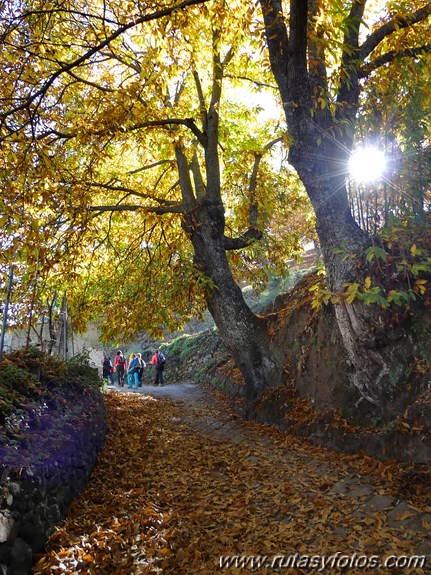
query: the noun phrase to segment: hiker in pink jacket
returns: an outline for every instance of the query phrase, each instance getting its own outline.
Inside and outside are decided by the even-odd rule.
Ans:
[[[120,349],[116,354],[114,360],[114,368],[117,378],[117,384],[120,388],[124,386],[124,381],[125,375],[127,368],[127,360]]]

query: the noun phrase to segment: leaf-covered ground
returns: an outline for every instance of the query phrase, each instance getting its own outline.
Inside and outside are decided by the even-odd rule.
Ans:
[[[169,397],[151,397],[142,393],[108,392],[106,399],[110,426],[106,446],[92,475],[87,489],[72,505],[68,518],[51,536],[46,554],[40,558],[34,570],[35,575],[64,573],[71,574],[129,575],[153,573],[174,574],[255,573],[317,573],[304,563],[292,568],[255,567],[246,556],[266,556],[269,562],[279,555],[329,556],[337,553],[351,557],[378,556],[381,562],[391,555],[427,554],[431,551],[427,541],[431,522],[431,497],[426,472],[377,462],[369,458],[345,456],[314,447],[293,437],[254,423],[245,423],[228,414],[216,400],[207,404],[176,401]],[[430,558],[424,568],[354,568],[348,573],[430,573]],[[243,555],[244,566],[220,568],[220,556]],[[342,573],[343,569],[326,567],[323,573]]]

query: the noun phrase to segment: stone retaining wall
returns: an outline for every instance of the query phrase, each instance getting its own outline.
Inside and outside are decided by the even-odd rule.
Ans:
[[[27,415],[22,436],[4,448],[0,448],[0,571],[6,575],[27,575],[31,572],[34,554],[42,551],[49,535],[66,514],[69,504],[85,486],[103,444],[106,430],[106,420],[102,393],[96,390],[83,389],[79,398],[72,392],[65,389],[48,405],[44,404],[39,412]]]

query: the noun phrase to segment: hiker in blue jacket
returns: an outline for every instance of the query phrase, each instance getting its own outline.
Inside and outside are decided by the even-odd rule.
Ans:
[[[138,374],[139,368],[138,357],[137,359],[136,354],[133,353],[129,362],[128,375],[128,385],[129,389],[138,388],[139,382]]]

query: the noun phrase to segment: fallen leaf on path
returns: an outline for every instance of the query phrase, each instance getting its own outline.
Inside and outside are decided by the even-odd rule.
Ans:
[[[393,462],[387,465],[357,456],[342,456],[286,436],[279,431],[255,423],[245,424],[225,417],[214,408],[197,407],[165,398],[157,400],[140,395],[109,393],[106,397],[109,426],[106,445],[92,473],[86,490],[73,502],[67,518],[52,534],[45,553],[34,568],[34,575],[61,573],[85,575],[143,575],[161,573],[165,575],[212,575],[220,572],[220,556],[239,555],[330,555],[337,552],[385,556],[391,554],[414,554],[424,535],[401,527],[388,526],[386,513],[370,510],[361,488],[370,486],[370,499],[380,491],[389,493],[397,469]],[[350,488],[343,494],[331,488],[346,478]],[[242,574],[250,571],[249,567],[232,565],[225,572]],[[283,573],[311,573],[305,568],[284,569]],[[417,500],[408,516],[423,513]],[[223,426],[210,426],[218,417],[225,418]],[[275,573],[274,569],[261,567],[258,574]],[[325,574],[339,574],[339,570],[326,569]],[[418,569],[402,573],[419,573]]]

